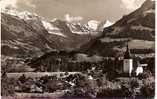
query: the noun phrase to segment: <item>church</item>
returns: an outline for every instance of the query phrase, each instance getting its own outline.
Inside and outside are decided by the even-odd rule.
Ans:
[[[132,73],[133,75],[133,71],[136,75],[137,77],[138,75],[143,73],[145,68],[146,68],[148,64],[144,63],[139,62],[141,61],[134,60],[134,58],[132,58],[129,47],[127,44],[126,51],[124,54],[123,63],[123,70],[122,70],[124,74],[127,74],[129,76],[133,76]],[[133,66],[136,65],[133,63],[137,63],[137,66]]]
[[[133,69],[133,59],[131,57],[130,51],[128,46],[127,44],[127,48],[126,51],[124,55],[123,66],[123,73],[128,74],[130,75],[128,76],[131,76]]]

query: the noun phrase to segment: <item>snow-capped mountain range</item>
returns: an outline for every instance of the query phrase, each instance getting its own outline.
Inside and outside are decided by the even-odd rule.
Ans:
[[[75,17],[71,16],[68,14],[66,14],[64,19],[61,21],[65,21],[67,25],[68,25],[72,32],[72,33],[81,34],[87,34],[91,33],[92,34],[96,34],[98,29],[99,31],[100,29],[100,27],[102,32],[102,28],[105,28],[111,26],[113,23],[108,20],[104,21],[105,22],[100,22],[95,20],[91,20],[86,23],[88,24],[81,24],[81,20],[83,20],[83,18],[79,16]],[[56,18],[55,18],[51,20],[50,21],[45,19],[44,17],[40,16],[35,13],[31,13],[27,11],[19,12],[16,10],[15,9],[13,10],[9,9],[11,10],[6,10],[1,12],[4,13],[14,16],[15,16],[26,21],[35,20],[41,20],[42,23],[45,28],[51,33],[53,32],[51,31],[59,31],[59,28],[58,28],[52,23],[58,20],[61,20]],[[55,33],[56,35],[58,34],[56,33]],[[61,34],[59,33],[58,33],[59,35]],[[101,27],[100,26],[101,23]]]
[[[84,44],[96,36],[101,32],[99,28],[105,28],[102,26],[106,26],[105,24],[100,27],[100,22],[93,20],[90,21],[86,24],[81,24],[81,17],[73,17],[67,14],[65,18],[66,19],[59,19],[55,18],[51,20],[50,21],[45,19],[44,17],[40,16],[35,13],[31,13],[27,11],[19,12],[14,9],[15,10],[6,10],[2,11],[2,24],[1,22],[2,28],[2,54],[12,55],[20,53],[26,53],[26,55],[30,55],[28,53],[41,52],[54,49],[75,49],[79,48],[82,44]]]

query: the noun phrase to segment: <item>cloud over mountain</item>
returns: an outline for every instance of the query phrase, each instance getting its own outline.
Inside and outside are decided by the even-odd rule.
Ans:
[[[37,7],[36,6],[36,5],[32,3],[32,0],[1,0],[0,3],[0,7],[2,10],[9,7],[10,8],[14,8],[18,9],[19,5],[18,7],[19,4],[23,4],[28,7],[33,8]]]
[[[1,8],[11,7],[16,8],[21,11],[29,11],[34,13],[34,12],[41,16],[43,16],[50,20],[57,17],[58,18],[64,18],[61,16],[63,16],[68,13],[73,16],[81,16],[83,17],[85,22],[86,22],[92,19],[95,19],[99,21],[109,20],[113,22],[119,20],[122,16],[127,14],[138,8],[144,1],[145,0],[1,0],[0,3]]]
[[[77,17],[73,16],[68,15],[70,14],[65,14],[64,18],[65,18],[66,21],[71,22],[78,22],[82,20],[84,19],[80,16],[75,16]]]
[[[121,7],[124,7],[129,10],[134,10],[140,7],[140,4],[144,2],[146,0],[121,0],[122,2]]]

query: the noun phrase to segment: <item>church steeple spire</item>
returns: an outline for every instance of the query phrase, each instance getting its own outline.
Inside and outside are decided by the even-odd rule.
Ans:
[[[124,59],[131,59],[130,49],[129,48],[128,43],[127,46],[125,47],[127,47],[126,51],[124,55]]]

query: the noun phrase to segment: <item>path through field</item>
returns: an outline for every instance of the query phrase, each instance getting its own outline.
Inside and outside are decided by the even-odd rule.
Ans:
[[[40,77],[48,75],[49,76],[58,75],[66,73],[64,72],[24,72],[20,73],[7,73],[7,77],[12,78],[18,78],[22,75],[24,74],[26,77],[37,78],[35,77]],[[68,72],[68,74],[74,74],[79,73],[81,72]]]
[[[57,98],[63,96],[65,92],[65,90],[59,90],[53,93],[20,93],[16,92],[16,94],[15,92],[16,96],[21,97],[28,97],[26,98],[33,97],[50,97]]]

